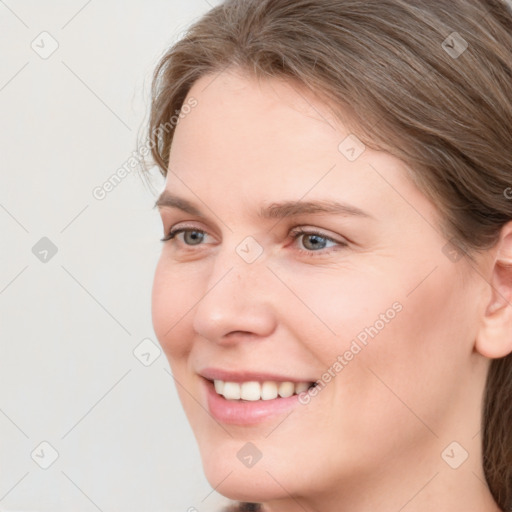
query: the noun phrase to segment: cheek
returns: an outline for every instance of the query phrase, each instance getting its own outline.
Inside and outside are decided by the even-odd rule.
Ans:
[[[152,291],[152,323],[157,338],[168,358],[178,358],[189,350],[187,341],[190,337],[185,334],[187,314],[193,304],[189,293],[185,293],[190,289],[191,284],[178,272],[174,271],[161,258],[157,265],[155,272]]]
[[[396,291],[400,287],[390,285],[385,278],[376,271],[361,272],[347,266],[336,269],[301,269],[300,274],[298,270],[291,268],[288,274],[282,273],[283,281],[289,283],[296,296],[290,296],[287,301],[290,305],[282,319],[286,318],[287,326],[294,331],[295,339],[309,346],[326,366],[333,364],[337,356],[352,348],[355,339],[363,347],[374,338],[381,338],[403,309],[400,296]]]
[[[453,397],[460,395],[467,380],[468,364],[471,354],[473,326],[470,320],[471,312],[470,299],[460,300],[463,295],[451,269],[439,267],[437,271],[411,294],[401,294],[397,297],[403,307],[402,311],[379,332],[355,358],[340,384],[340,394],[350,389],[350,393],[345,398],[354,406],[365,401],[367,406],[360,409],[359,426],[381,424],[381,432],[388,434],[399,425],[398,431],[411,433],[410,440],[433,439],[430,431],[441,432],[443,421],[451,415]]]
[[[433,264],[387,269],[386,273],[341,271],[336,279],[332,270],[310,272],[297,281],[290,273],[288,282],[295,283],[293,289],[310,311],[299,304],[290,310],[288,324],[294,331],[295,338],[308,345],[330,374],[323,374],[334,392],[331,396],[334,407],[336,402],[357,404],[367,401],[369,406],[362,415],[368,416],[363,424],[373,424],[384,420],[391,404],[400,419],[410,414],[393,392],[417,410],[423,410],[430,417],[436,416],[435,404],[438,399],[446,407],[451,391],[457,389],[471,350],[470,343],[474,328],[468,320],[472,310],[468,294],[462,293],[459,281],[449,264],[440,259],[436,272],[424,280],[431,270]],[[323,336],[308,334],[305,328],[312,323],[320,327]],[[338,356],[343,356],[343,363],[339,363]]]

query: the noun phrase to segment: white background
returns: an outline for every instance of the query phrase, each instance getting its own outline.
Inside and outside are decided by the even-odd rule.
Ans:
[[[157,211],[152,208],[164,180],[155,172],[151,188],[134,171],[101,201],[93,198],[92,189],[103,184],[131,157],[147,117],[151,74],[160,56],[193,20],[218,3],[213,0],[110,0],[74,1],[8,0],[0,2],[0,511],[93,511],[187,511],[191,506],[200,511],[218,510],[221,500],[204,478],[196,444],[178,400],[168,364],[163,353],[147,368],[132,353],[143,338],[156,341],[150,317],[152,277],[160,250],[159,238],[163,235]],[[43,263],[31,250],[45,236],[58,248],[56,254]],[[45,30],[60,47],[45,60],[31,48],[32,41],[43,50],[51,49],[52,40],[38,37]],[[46,470],[39,465],[51,462],[52,451],[42,441],[48,442],[58,453],[58,459]]]

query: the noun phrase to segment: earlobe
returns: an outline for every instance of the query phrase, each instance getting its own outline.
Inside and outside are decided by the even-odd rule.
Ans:
[[[499,239],[494,249],[496,255],[491,268],[489,286],[491,290],[490,297],[485,307],[480,328],[476,339],[475,348],[481,355],[493,359],[504,357],[512,352],[512,222],[508,222],[501,230]]]

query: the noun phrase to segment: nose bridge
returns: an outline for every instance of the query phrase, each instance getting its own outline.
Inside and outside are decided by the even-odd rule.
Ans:
[[[264,286],[268,279],[269,271],[266,267],[266,262],[262,253],[254,259],[254,243],[250,240],[246,240],[236,247],[224,248],[217,253],[208,278],[203,296],[199,301],[194,312],[194,318],[193,322],[195,331],[204,337],[216,341],[221,341],[229,332],[240,331],[263,335],[267,335],[273,328],[273,322],[271,306],[268,302],[268,287]]]

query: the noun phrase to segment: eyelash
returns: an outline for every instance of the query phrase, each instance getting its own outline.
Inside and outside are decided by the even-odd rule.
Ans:
[[[315,251],[303,249],[298,249],[299,253],[306,256],[311,257],[326,256],[337,250],[348,246],[348,243],[335,240],[325,235],[318,231],[312,230],[307,230],[303,228],[293,228],[290,232],[294,242],[303,235],[319,237],[329,242],[332,242],[338,244],[338,248],[332,247],[328,249],[323,249]],[[206,235],[209,234],[202,230],[194,228],[184,228],[175,229],[170,231],[167,236],[161,239],[161,242],[167,242],[172,240],[179,234],[183,232],[195,232]],[[192,245],[187,247],[193,247]]]

